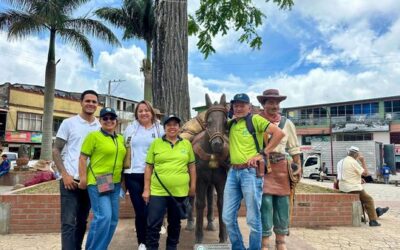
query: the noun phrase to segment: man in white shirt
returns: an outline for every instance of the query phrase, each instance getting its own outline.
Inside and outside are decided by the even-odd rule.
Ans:
[[[376,219],[387,212],[389,208],[388,207],[384,208],[379,207],[375,209],[374,201],[372,197],[363,189],[362,182],[362,176],[368,176],[369,174],[366,163],[364,157],[360,153],[358,148],[352,145],[348,151],[348,156],[344,158],[340,168],[339,185],[339,190],[343,192],[350,193],[354,193],[359,194],[361,203],[362,203],[366,210],[369,218],[369,226],[380,226]]]
[[[86,229],[87,219],[90,209],[90,201],[88,195],[87,190],[78,189],[79,177],[79,172],[78,172],[80,151],[84,139],[88,133],[100,129],[100,124],[94,115],[98,105],[98,94],[92,90],[86,90],[81,95],[81,105],[82,109],[81,113],[77,115],[64,120],[61,125],[57,133],[55,142],[53,148],[53,159],[62,177],[60,181],[61,211],[61,237],[62,249],[70,250],[75,249],[81,249],[82,243]]]

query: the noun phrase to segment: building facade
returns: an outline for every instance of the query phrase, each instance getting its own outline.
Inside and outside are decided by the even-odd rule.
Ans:
[[[20,145],[23,144],[29,145],[31,150],[31,158],[35,159],[39,157],[42,134],[42,124],[44,100],[44,87],[34,85],[5,83],[0,86],[0,147],[12,152],[17,152]],[[53,136],[55,136],[62,121],[67,118],[77,114],[81,112],[80,97],[81,93],[70,92],[59,90],[55,90],[53,128]],[[138,102],[120,97],[99,94],[99,99],[100,105],[95,114],[97,117],[101,108],[106,104],[116,110],[119,122],[117,132],[122,133],[130,122],[134,121],[134,111]]]

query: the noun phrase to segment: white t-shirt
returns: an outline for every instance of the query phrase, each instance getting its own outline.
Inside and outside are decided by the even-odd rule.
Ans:
[[[61,124],[56,136],[57,137],[66,141],[66,143],[61,153],[62,158],[64,166],[66,170],[69,175],[73,176],[74,179],[79,179],[79,158],[83,141],[89,132],[99,130],[101,126],[98,120],[96,118],[91,124],[87,121],[80,117],[80,114],[72,117],[65,119]]]
[[[153,141],[155,139],[162,136],[164,134],[164,130],[158,121],[149,128],[144,127],[137,121],[135,121],[127,127],[124,133],[125,142],[130,136],[132,137],[130,142],[131,146],[131,169],[125,169],[124,173],[128,174],[135,173],[144,173],[146,164],[145,165],[145,161],[147,154],[148,149]]]
[[[339,182],[339,190],[343,192],[360,191],[363,189],[361,182],[361,176],[364,171],[363,167],[352,157],[348,156],[343,159],[342,176],[341,180]]]

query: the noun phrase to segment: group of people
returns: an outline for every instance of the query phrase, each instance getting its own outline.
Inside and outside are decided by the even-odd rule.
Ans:
[[[172,115],[166,118],[162,125],[156,118],[154,110],[150,103],[146,101],[142,101],[137,105],[134,113],[136,120],[127,127],[122,136],[117,133],[118,117],[114,109],[107,107],[101,109],[99,121],[95,116],[98,105],[98,94],[92,90],[83,91],[80,99],[82,108],[79,114],[63,121],[57,133],[53,149],[53,159],[62,177],[60,181],[61,209],[61,237],[62,249],[81,249],[86,230],[87,220],[91,208],[93,216],[86,242],[86,249],[107,249],[111,241],[117,226],[119,214],[119,197],[128,190],[135,212],[135,224],[139,249],[158,249],[161,228],[165,214],[167,211],[168,228],[167,249],[176,249],[179,242],[180,228],[180,216],[177,212],[181,202],[186,198],[194,195],[196,183],[195,160],[194,155],[190,142],[179,137],[179,133],[181,121],[179,117]],[[129,166],[123,166],[127,156],[130,160]]]
[[[128,190],[135,212],[135,224],[139,250],[159,248],[160,231],[166,212],[168,223],[166,249],[178,249],[182,216],[180,212],[183,202],[190,196],[194,196],[196,184],[195,158],[191,143],[179,136],[182,119],[173,115],[167,116],[161,124],[156,118],[154,110],[148,101],[140,101],[134,112],[136,120],[130,124],[122,135],[117,134],[118,116],[114,109],[106,107],[101,110],[99,121],[95,116],[98,103],[98,94],[92,90],[82,92],[81,99],[82,111],[77,115],[63,121],[57,134],[53,149],[53,159],[62,177],[60,181],[62,249],[81,249],[86,227],[89,210],[92,209],[94,217],[91,223],[86,243],[86,249],[106,249],[111,241],[118,222],[120,192],[124,193]],[[249,242],[249,249],[271,249],[270,238],[275,232],[275,244],[277,249],[286,249],[285,238],[289,233],[290,211],[291,175],[300,174],[301,170],[299,145],[294,124],[288,119],[280,115],[280,102],[287,98],[274,89],[267,89],[257,98],[264,108],[260,114],[252,114],[249,96],[243,93],[235,95],[230,103],[232,108],[232,118],[229,122],[230,166],[224,191],[223,220],[226,225],[232,249],[246,249],[237,219],[242,200],[246,207],[246,220],[250,229]],[[362,189],[360,180],[357,186],[347,183],[351,178],[356,180],[355,172],[360,175],[367,171],[363,159],[358,153],[345,160],[342,180],[339,185],[341,191],[359,193],[362,201],[365,201],[371,227],[376,221],[376,217],[384,213],[387,209],[372,210],[373,204]],[[347,160],[354,167],[354,171],[347,167]],[[127,156],[130,160],[129,166],[125,166]],[[253,128],[249,130],[249,122]],[[362,166],[356,160],[362,161]]]

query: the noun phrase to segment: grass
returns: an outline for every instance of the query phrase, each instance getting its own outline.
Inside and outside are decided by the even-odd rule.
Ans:
[[[59,181],[51,181],[49,182],[40,184],[36,186],[19,191],[15,192],[18,194],[58,194],[59,192]],[[297,194],[302,193],[335,193],[336,191],[332,189],[328,188],[321,187],[313,185],[306,184],[299,182],[296,188],[296,192]]]

